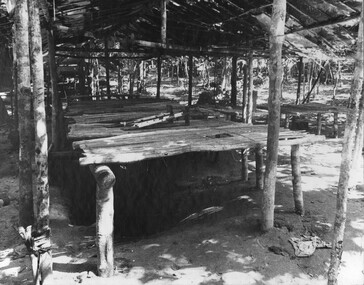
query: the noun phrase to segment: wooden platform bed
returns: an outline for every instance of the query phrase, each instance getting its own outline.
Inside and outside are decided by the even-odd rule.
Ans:
[[[100,276],[111,276],[113,271],[113,188],[115,181],[115,176],[107,164],[124,164],[149,159],[176,155],[189,152],[242,150],[242,180],[248,179],[248,160],[245,149],[254,149],[256,156],[256,186],[259,191],[263,189],[263,149],[266,145],[267,137],[267,126],[246,124],[218,119],[195,120],[191,119],[187,126],[184,119],[185,113],[181,116],[142,127],[135,127],[135,121],[142,119],[139,117],[151,118],[169,110],[166,114],[172,115],[177,113],[184,112],[184,107],[175,102],[165,101],[137,101],[132,104],[127,101],[114,100],[103,102],[80,102],[69,106],[66,116],[69,126],[68,138],[72,143],[73,149],[81,153],[79,164],[88,166],[97,182],[96,198],[97,231],[96,236],[98,251],[98,269]],[[282,128],[280,134],[280,145],[290,145],[295,203],[297,212],[303,211],[303,204],[300,171],[300,145],[324,141],[324,136],[313,135],[302,131],[294,131]]]

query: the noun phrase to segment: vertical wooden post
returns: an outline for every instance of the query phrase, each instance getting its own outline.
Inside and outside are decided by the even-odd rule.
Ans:
[[[256,146],[255,149],[256,168],[256,186],[257,190],[263,190],[264,186],[264,171],[263,173],[264,167],[263,150],[261,146]]]
[[[244,64],[243,69],[243,74],[244,78],[243,79],[243,86],[242,103],[242,121],[243,123],[247,123],[247,98],[248,74],[248,68],[247,64]]]
[[[295,212],[300,215],[304,215],[304,209],[303,194],[301,184],[301,180],[300,159],[300,145],[292,145],[291,148],[291,161],[292,173],[293,193],[295,209]]]
[[[284,40],[284,33],[286,10],[286,0],[274,0],[273,3],[272,19],[269,38],[270,44],[270,50],[269,85],[268,112],[268,129],[266,166],[264,178],[264,185],[262,207],[262,230],[266,231],[272,228],[274,224],[275,190],[278,154],[280,119],[280,101],[282,86],[283,75],[282,60],[282,47]]]
[[[166,44],[167,24],[167,11],[166,7],[167,3],[167,0],[161,0],[161,42],[162,44]]]
[[[289,114],[284,114],[284,127],[285,129],[289,129],[290,118]]]
[[[335,112],[334,115],[333,130],[334,137],[337,138],[339,137],[338,122],[338,112]]]
[[[157,85],[156,98],[159,99],[160,99],[160,95],[161,81],[162,74],[161,73],[161,56],[158,56],[157,61]]]
[[[243,149],[241,150],[242,168],[242,180],[243,182],[247,182],[248,180],[248,173],[249,175],[248,168],[248,155],[249,149]]]
[[[31,117],[31,92],[30,73],[29,50],[29,36],[28,32],[29,28],[28,9],[27,0],[18,0],[15,9],[14,23],[15,27],[15,45],[17,64],[17,82],[18,104],[19,124],[18,128],[19,132],[19,222],[20,226],[26,227],[33,224],[33,200],[32,177],[32,154],[34,151],[32,142],[33,132],[33,121]]]
[[[36,224],[36,232],[39,234],[49,232],[49,196],[48,171],[48,147],[47,134],[45,106],[44,85],[44,70],[42,48],[42,43],[38,1],[34,0],[29,0],[28,4],[29,8],[29,25],[31,70],[33,87],[33,105],[35,133],[35,172],[33,184],[36,191],[33,195],[34,205],[34,212]],[[52,256],[50,251],[43,248],[46,252],[39,252],[39,256],[35,260],[42,260],[37,264],[32,264],[33,273],[36,272],[34,279],[40,279],[42,284],[50,284],[52,276]]]
[[[116,180],[115,176],[108,166],[102,165],[90,165],[89,167],[91,172],[95,178],[97,184],[96,195],[96,243],[98,255],[98,274],[102,277],[111,277],[114,273],[113,241],[113,234],[114,202],[113,187]]]
[[[332,244],[330,264],[328,272],[328,285],[337,285],[337,277],[343,251],[343,247],[344,239],[347,210],[348,188],[353,159],[353,154],[356,131],[358,121],[359,107],[363,108],[363,106],[359,104],[359,100],[362,93],[364,62],[364,44],[363,40],[364,26],[364,0],[362,3],[357,42],[354,72],[351,87],[349,104],[346,118],[345,131],[343,140],[341,158],[340,173],[337,194],[336,213],[334,227],[334,236]]]
[[[107,95],[108,99],[111,99],[110,84],[110,63],[109,56],[108,43],[108,39],[106,36],[104,40],[105,48],[105,65],[106,79]]]
[[[189,70],[188,71],[189,82],[188,89],[188,106],[191,106],[192,104],[192,100],[193,82],[193,57],[191,54],[188,59]]]
[[[317,135],[321,135],[322,125],[322,115],[323,114],[319,113],[317,115]]]
[[[249,57],[249,66],[248,64],[249,80],[248,90],[247,101],[247,123],[252,123],[253,111],[253,86],[254,88],[253,81],[253,54],[254,53],[250,52]]]
[[[237,101],[237,63],[237,56],[233,56],[232,58],[232,62],[231,81],[231,106],[236,107]]]
[[[298,78],[297,93],[295,105],[299,104],[300,100],[301,86],[302,77],[303,65],[303,57],[300,57],[298,64],[299,74],[298,73]]]
[[[48,49],[49,63],[51,84],[52,88],[51,87],[52,109],[52,146],[53,150],[59,150],[61,147],[61,142],[62,144],[61,138],[62,126],[61,122],[62,118],[62,104],[59,96],[58,89],[58,82],[57,69],[55,55],[54,35],[54,31],[52,27],[52,21],[50,21],[50,26],[47,31]]]

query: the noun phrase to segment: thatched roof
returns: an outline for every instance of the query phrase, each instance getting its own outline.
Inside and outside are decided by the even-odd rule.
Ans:
[[[98,47],[103,49],[105,36],[109,41],[109,47],[137,53],[181,53],[185,52],[227,54],[232,51],[238,54],[247,54],[248,50],[253,49],[256,54],[267,54],[268,46],[268,30],[273,0],[168,0],[167,7],[167,45],[160,45],[161,9],[161,0],[55,0],[54,15],[58,47],[63,46],[63,51],[68,47],[87,47],[97,51]],[[361,7],[361,0],[287,0],[287,10],[285,52],[322,57],[322,52],[329,56],[336,55],[348,55],[355,43]],[[0,13],[0,32],[9,29],[8,25],[1,26],[3,18]],[[53,14],[52,0],[48,2],[50,15]]]

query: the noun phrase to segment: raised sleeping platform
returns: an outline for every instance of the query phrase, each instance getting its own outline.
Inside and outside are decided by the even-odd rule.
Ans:
[[[247,179],[247,158],[245,149],[254,149],[256,157],[256,189],[263,190],[263,149],[266,145],[267,137],[267,125],[254,125],[224,120],[219,117],[225,117],[224,113],[211,115],[199,114],[197,109],[188,109],[174,101],[145,99],[138,100],[119,100],[75,102],[68,106],[65,116],[69,130],[67,139],[71,142],[74,151],[80,153],[79,164],[88,166],[97,183],[96,196],[97,231],[96,236],[98,251],[98,268],[100,276],[111,276],[113,269],[113,255],[112,251],[113,243],[113,217],[114,213],[113,188],[115,181],[115,175],[109,166],[113,164],[127,164],[132,162],[165,157],[194,152],[217,152],[231,150],[241,150],[242,156],[242,180]],[[282,128],[280,132],[279,144],[292,146],[291,157],[292,161],[293,189],[296,195],[301,195],[299,160],[300,145],[324,141],[324,136],[313,135],[302,131],[294,131]],[[194,120],[198,118],[214,118]]]

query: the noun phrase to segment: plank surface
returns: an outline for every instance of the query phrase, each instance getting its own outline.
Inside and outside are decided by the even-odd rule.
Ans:
[[[320,103],[312,102],[313,103],[301,104],[297,105],[289,104],[285,104],[281,105],[281,113],[284,114],[298,115],[297,116],[304,114],[308,114],[329,113],[344,113],[348,112],[346,107],[328,105]],[[267,104],[260,104],[256,106],[259,109],[268,110],[268,108]]]

